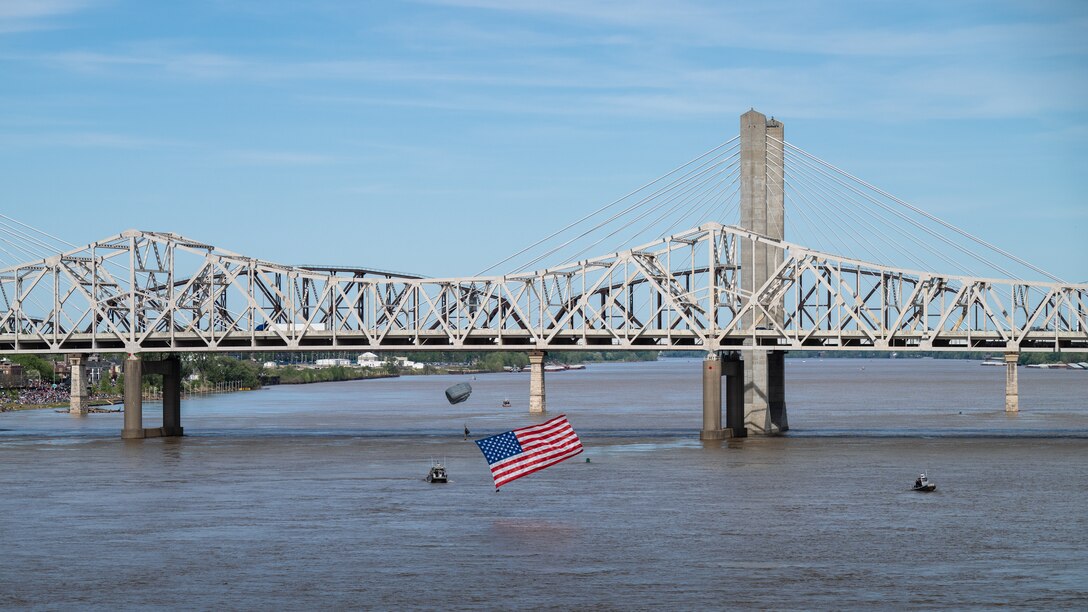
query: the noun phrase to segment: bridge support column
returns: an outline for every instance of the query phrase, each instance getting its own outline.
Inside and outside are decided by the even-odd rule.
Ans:
[[[163,423],[161,435],[167,437],[180,436],[184,435],[181,423],[181,362],[177,356],[172,356],[162,361],[163,389]]]
[[[745,396],[744,403],[745,425],[749,431],[756,434],[771,435],[778,434],[788,430],[784,386],[784,352],[780,351],[752,350],[747,353],[744,360],[745,380]]]
[[[700,440],[720,440],[726,437],[725,433],[721,426],[721,408],[722,366],[721,359],[715,351],[707,354],[702,363],[703,421]]]
[[[545,351],[534,350],[529,352],[530,370],[530,387],[529,410],[530,414],[544,414],[546,410],[545,381],[544,374],[544,359],[546,355]]]
[[[1018,382],[1018,374],[1017,369],[1019,358],[1019,352],[1011,352],[1005,354],[1006,375],[1005,396],[1005,409],[1006,413],[1017,413],[1019,409]]]
[[[740,226],[757,234],[776,240],[784,240],[784,125],[773,118],[769,119],[753,109],[740,117]],[[781,354],[756,347],[744,356],[745,384],[745,424],[749,432],[755,434],[777,434],[787,429],[784,395],[784,370]],[[763,242],[745,239],[740,241],[741,287],[752,294],[758,294],[784,260],[784,250]],[[785,315],[781,306],[768,305],[765,310],[744,315],[741,326],[747,330],[769,330],[785,323]]]
[[[734,352],[726,355],[722,362],[722,374],[726,379],[726,425],[725,430],[728,437],[738,438],[747,436],[747,430],[745,426],[744,403],[745,392],[744,363],[739,353]]]
[[[726,438],[747,437],[747,432],[744,423],[744,373],[743,362],[738,353],[730,353],[723,357],[716,353],[710,353],[701,364],[703,377],[703,424],[700,436],[700,440],[720,440]],[[722,380],[725,376],[725,392],[726,421],[724,429],[722,425]]]
[[[81,353],[68,355],[68,361],[70,368],[70,414],[77,415],[86,415],[89,407],[86,364],[88,355]]]
[[[139,439],[151,437],[183,436],[180,415],[181,381],[181,368],[180,359],[175,355],[159,361],[141,361],[139,354],[130,354],[125,361],[124,370],[124,425],[121,438],[128,439]],[[161,374],[163,378],[163,426],[159,428],[144,428],[142,409],[142,378],[144,373],[151,374]]]
[[[768,386],[769,408],[771,423],[780,433],[789,430],[785,398],[785,351],[771,351],[768,355]]]
[[[142,403],[142,363],[138,354],[129,354],[124,363],[124,423],[122,433],[122,439],[136,439],[146,437],[143,426]]]

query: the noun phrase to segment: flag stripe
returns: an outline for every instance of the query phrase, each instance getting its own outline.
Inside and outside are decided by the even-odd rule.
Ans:
[[[536,470],[540,466],[548,466],[580,453],[584,449],[579,445],[573,445],[569,447],[541,457],[534,461],[513,465],[507,469],[494,472],[494,477],[498,480],[511,480]]]
[[[491,463],[490,468],[497,488],[512,481],[558,463],[584,451],[577,435],[563,414],[543,423],[515,429],[510,432],[476,441]],[[504,437],[512,436],[513,440]],[[521,451],[516,450],[520,445]]]
[[[522,473],[531,468],[542,463],[545,463],[556,457],[572,456],[582,451],[581,445],[571,445],[569,447],[544,455],[538,457],[533,460],[510,465],[504,469],[492,471],[496,478],[504,478],[514,474]]]
[[[581,445],[576,439],[563,445],[534,452],[516,456],[501,462],[496,462],[491,468],[493,474],[499,474],[519,469],[527,465],[531,465],[547,459],[553,455],[562,453],[576,447],[580,449]]]
[[[527,450],[539,447],[550,445],[575,436],[572,428],[568,426],[563,430],[561,430],[544,438],[522,439],[519,435],[518,441],[522,448]]]
[[[512,431],[518,438],[528,438],[539,435],[546,435],[547,433],[563,427],[569,427],[569,424],[564,417],[558,417],[541,424],[517,429]]]
[[[518,439],[524,443],[542,440],[546,440],[562,434],[571,432],[573,431],[568,422],[562,422],[543,430],[538,430],[531,432],[521,432],[517,431],[513,432]]]
[[[560,456],[531,468],[511,476],[496,479],[496,488],[517,479],[543,469],[577,455],[584,451],[580,446],[579,448],[567,454]]]

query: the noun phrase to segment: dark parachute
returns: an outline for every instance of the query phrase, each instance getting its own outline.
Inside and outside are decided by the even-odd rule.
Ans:
[[[468,383],[460,383],[450,387],[445,390],[445,394],[450,404],[456,404],[465,401],[470,396],[472,389]]]

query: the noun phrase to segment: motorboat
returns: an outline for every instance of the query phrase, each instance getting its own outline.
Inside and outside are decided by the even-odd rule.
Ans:
[[[512,406],[512,404],[510,400],[505,398],[502,402],[502,407],[507,408]]]
[[[432,483],[448,483],[448,477],[445,467],[441,463],[435,462],[430,469],[428,475],[423,479],[426,481]]]
[[[921,473],[913,485],[912,490],[922,492],[930,492],[935,490],[936,484],[929,481],[926,473]]]

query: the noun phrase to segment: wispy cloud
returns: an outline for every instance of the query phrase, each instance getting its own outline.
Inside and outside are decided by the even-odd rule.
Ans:
[[[143,150],[187,146],[182,143],[168,140],[149,138],[118,133],[87,131],[75,131],[55,132],[30,133],[24,132],[0,133],[0,144],[15,147],[53,147],[70,148]]]
[[[175,40],[131,41],[105,48],[69,50],[8,59],[17,63],[32,59],[53,68],[118,79],[251,84],[274,87],[307,83],[291,97],[321,102],[356,101],[366,105],[534,115],[623,114],[633,116],[694,117],[717,115],[725,108],[766,107],[797,118],[840,117],[860,112],[906,119],[917,117],[1016,117],[1081,110],[1088,86],[1083,67],[1088,59],[1088,21],[1077,11],[1064,20],[929,27],[924,24],[804,27],[803,20],[828,21],[807,3],[788,3],[770,19],[751,9],[688,2],[667,7],[655,2],[616,3],[612,2],[501,2],[489,0],[434,0],[433,6],[490,11],[512,19],[478,24],[463,16],[447,20],[431,15],[377,28],[394,38],[392,52],[378,56],[363,49],[334,54],[318,46],[307,49],[308,58],[292,54],[243,54]],[[526,15],[539,19],[574,20],[581,26],[557,28],[506,24]]]
[[[497,57],[485,67],[467,62],[445,62],[406,60],[377,60],[368,58],[299,60],[288,58],[251,57],[207,52],[192,52],[164,49],[152,44],[145,44],[134,50],[116,53],[73,51],[30,57],[7,57],[11,60],[22,61],[29,59],[83,73],[122,77],[167,78],[174,77],[257,82],[317,81],[379,83],[411,83],[538,88],[596,89],[649,85],[648,77],[634,70],[614,69],[601,73],[590,64],[569,61],[562,58],[505,60]]]
[[[334,156],[315,153],[268,150],[239,150],[224,153],[222,157],[226,163],[251,166],[309,166],[334,164],[344,161]]]
[[[1066,10],[1052,11],[1062,19],[1008,23],[943,24],[929,20],[912,24],[900,21],[885,23],[866,21],[864,15],[873,11],[858,12],[849,2],[835,5],[797,0],[786,0],[767,5],[676,0],[667,4],[649,0],[602,0],[594,2],[578,0],[418,0],[423,3],[451,8],[488,10],[498,14],[537,16],[581,25],[583,31],[598,27],[614,28],[636,41],[704,46],[825,55],[908,57],[932,56],[969,51],[976,53],[1007,49],[1011,43],[1037,43],[1031,46],[1016,46],[1016,54],[1043,57],[1059,53],[1088,53],[1088,37],[1082,36],[1088,21],[1088,11],[1083,3],[1065,2]],[[985,3],[982,14],[993,13],[994,3]],[[971,12],[967,5],[951,14]]]
[[[57,18],[81,11],[95,4],[95,0],[3,0],[0,4],[0,34],[53,28],[58,26]]]

